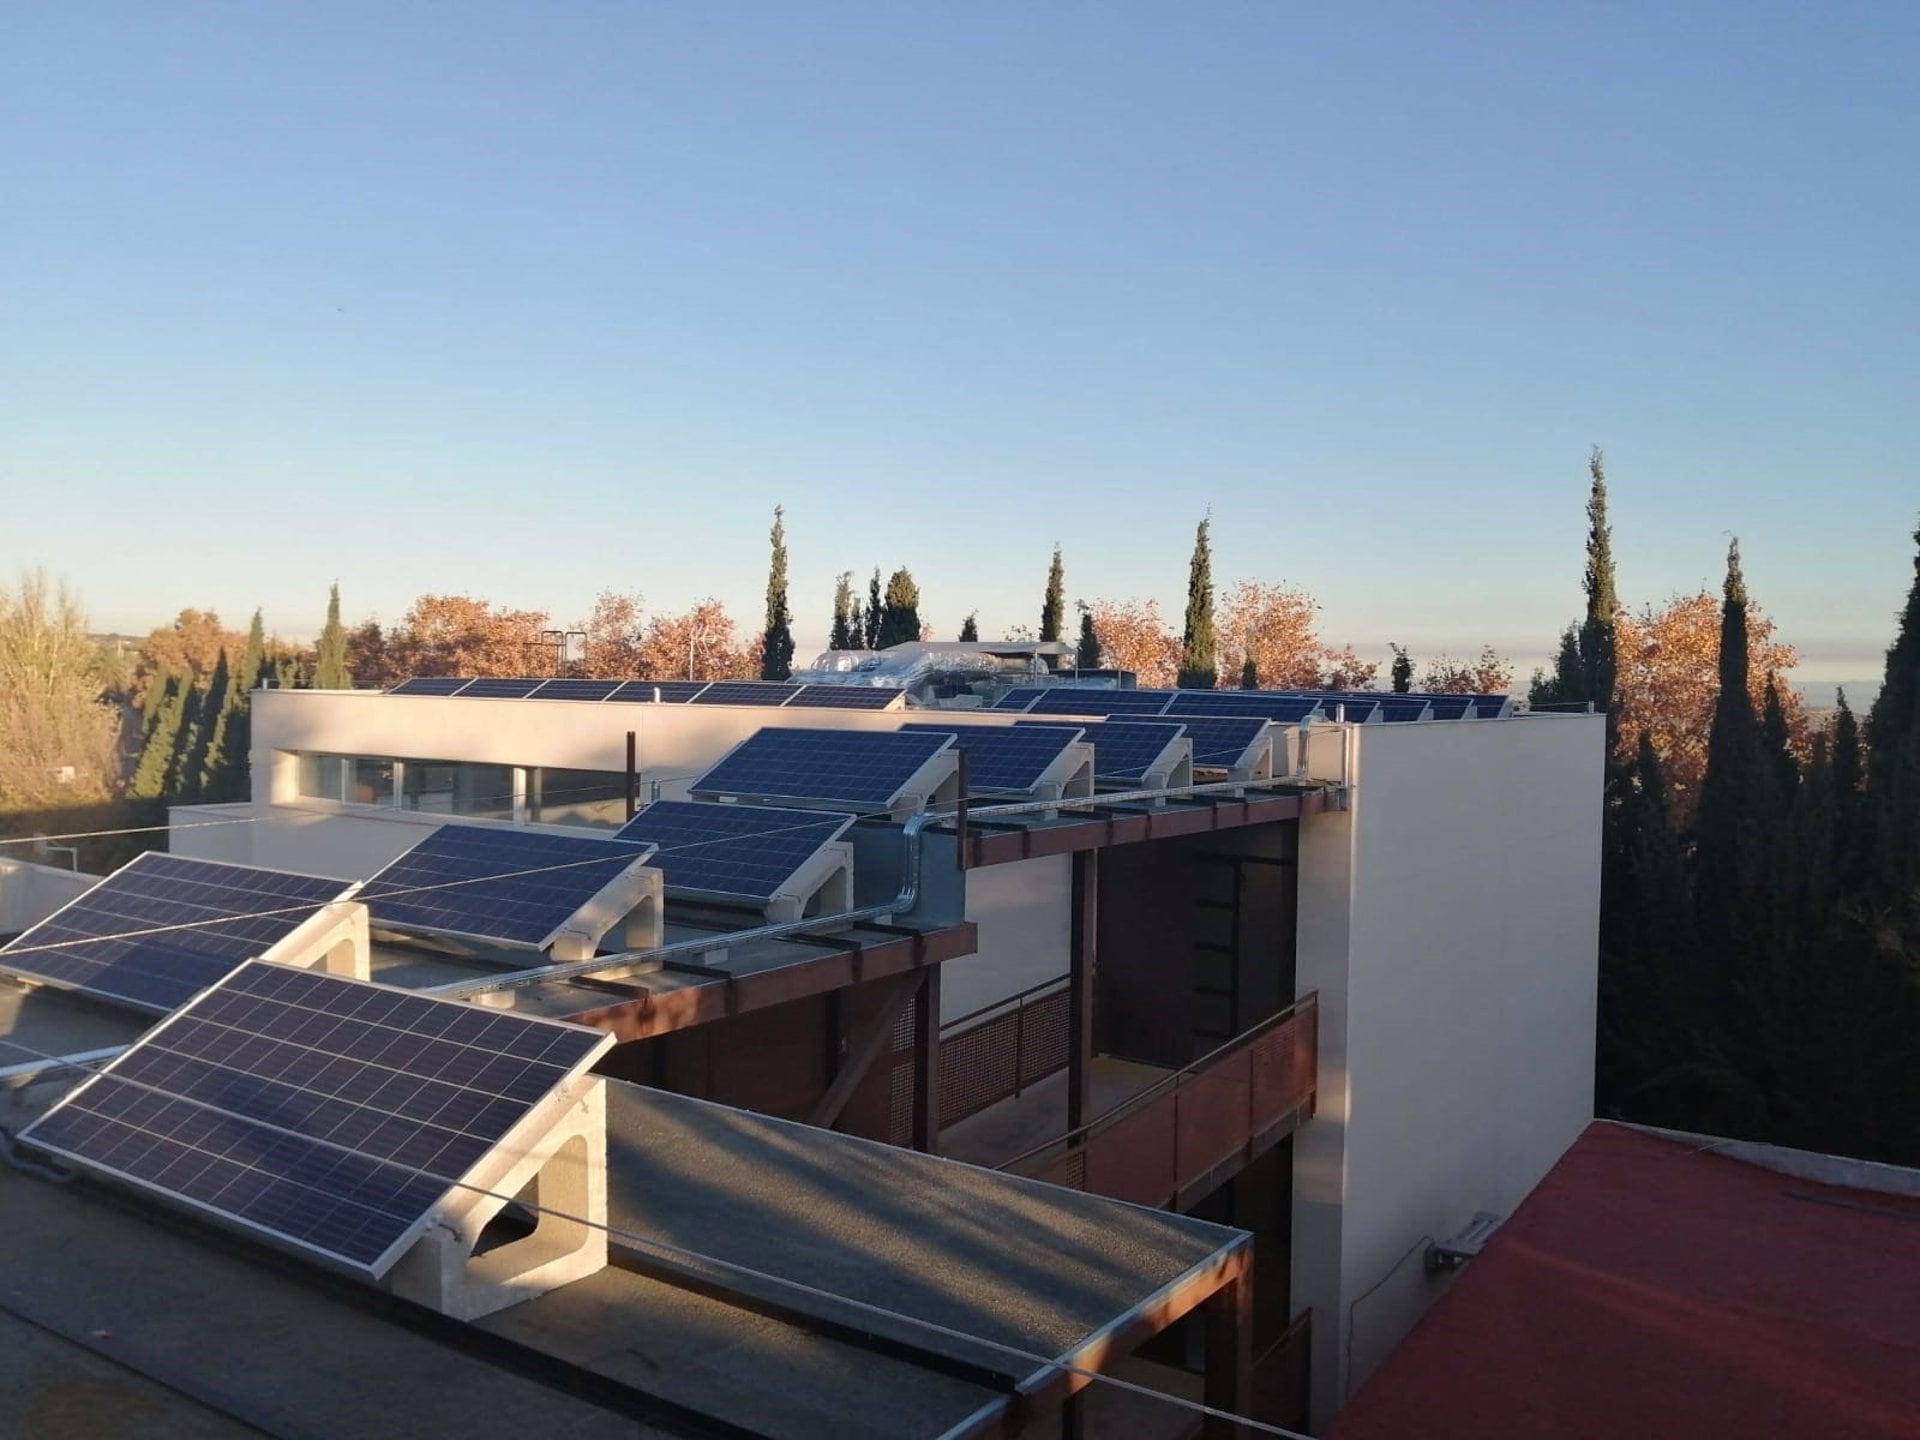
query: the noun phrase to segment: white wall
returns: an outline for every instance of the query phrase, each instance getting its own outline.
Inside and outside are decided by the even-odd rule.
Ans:
[[[979,927],[976,954],[947,962],[942,969],[941,1021],[946,1022],[1068,973],[1071,935],[1071,857],[1063,854],[968,871],[966,917]]]
[[[901,715],[845,710],[778,711],[764,707],[666,705],[440,697],[391,697],[372,692],[271,690],[254,694],[252,797],[256,804],[283,803],[296,799],[294,767],[284,756],[300,751],[625,772],[627,733],[636,732],[643,799],[652,780],[662,779],[665,798],[684,798],[689,781],[758,729],[779,726],[893,731],[901,724]]]
[[[97,884],[101,876],[7,858],[0,858],[0,932],[11,933],[25,930],[38,923]]]
[[[1535,716],[1508,720],[1358,726],[1351,814],[1313,818],[1301,826],[1300,988],[1322,994],[1319,1114],[1296,1140],[1295,1301],[1315,1306],[1315,1425],[1324,1423],[1440,1291],[1421,1269],[1422,1238],[1453,1235],[1480,1209],[1508,1215],[1591,1119],[1595,1030],[1603,717]]]

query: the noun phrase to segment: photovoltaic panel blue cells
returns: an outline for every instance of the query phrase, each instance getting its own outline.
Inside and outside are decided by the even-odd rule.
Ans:
[[[1479,718],[1497,718],[1505,714],[1509,700],[1508,696],[1475,696],[1473,700],[1474,715]]]
[[[1183,718],[1190,715],[1262,716],[1276,723],[1298,724],[1312,716],[1319,704],[1313,697],[1254,691],[1182,691],[1173,696],[1163,714]]]
[[[606,698],[612,701],[627,703],[687,703],[709,688],[709,681],[660,681],[631,681],[623,683]]]
[[[787,704],[801,688],[792,684],[773,682],[723,682],[711,683],[691,701],[695,704],[722,704],[778,707]]]
[[[287,967],[247,962],[181,1010],[22,1132],[21,1142],[371,1278],[384,1274],[454,1186],[540,1102],[611,1042],[604,1032],[492,1011]]]
[[[800,686],[789,704],[789,708],[806,706],[833,708],[883,710],[893,705],[904,692],[897,688],[867,686],[811,684]]]
[[[454,694],[470,683],[470,679],[459,677],[411,677],[387,692],[391,695],[422,696],[446,696]]]
[[[1439,696],[1428,699],[1432,719],[1451,719],[1472,718],[1473,706],[1471,697]]]
[[[969,792],[977,794],[1024,794],[1037,786],[1068,745],[1079,738],[1079,727],[1022,724],[945,727],[929,723],[903,725],[903,732],[952,735],[956,746],[966,754]]]
[[[604,700],[618,688],[621,682],[613,680],[582,678],[561,678],[547,681],[532,693],[532,698],[543,699],[590,701]]]
[[[261,954],[350,887],[340,881],[148,852],[0,949],[0,969],[152,1011],[170,1011],[244,962]]]
[[[477,826],[447,825],[436,830],[364,884],[356,897],[367,904],[373,922],[404,930],[417,930],[540,948],[605,887],[649,853],[646,846],[610,838],[564,836]]]
[[[1016,687],[1005,694],[996,702],[993,708],[1007,710],[1024,710],[1051,687],[1029,686],[1031,687]]]
[[[1249,749],[1269,727],[1269,721],[1263,716],[1185,715],[1178,717],[1193,745],[1193,763],[1197,766],[1228,768],[1238,764]]]
[[[538,678],[520,678],[488,677],[471,680],[459,693],[460,698],[524,698],[546,682]]]
[[[1062,687],[1053,687],[1037,697],[1026,713],[1032,714],[1111,715],[1127,713],[1154,714],[1160,712],[1171,697],[1170,692]]]
[[[773,897],[823,845],[840,837],[853,822],[852,815],[779,807],[690,802],[657,801],[641,810],[618,834],[620,838],[659,846],[650,863],[664,873],[665,884],[673,890],[765,902]]]
[[[744,796],[825,803],[878,811],[890,807],[915,777],[949,743],[945,734],[782,728],[764,728],[737,747],[692,786],[694,794]]]
[[[1161,759],[1168,746],[1183,734],[1180,723],[1129,720],[1094,723],[1086,727],[1085,738],[1095,744],[1095,776],[1102,780],[1139,781]]]

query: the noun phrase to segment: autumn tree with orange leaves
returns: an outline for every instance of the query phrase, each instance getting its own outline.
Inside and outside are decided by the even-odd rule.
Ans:
[[[1709,735],[1719,684],[1721,600],[1705,590],[1634,611],[1623,610],[1616,616],[1617,698],[1620,761],[1631,764],[1645,732],[1665,772],[1669,805],[1682,824],[1692,812],[1706,768]],[[1768,677],[1778,677],[1779,702],[1796,750],[1805,750],[1806,724],[1798,694],[1784,681],[1798,660],[1794,648],[1775,639],[1775,624],[1755,605],[1748,605],[1746,624],[1749,647],[1749,687],[1756,712],[1764,710]]]
[[[1435,657],[1428,665],[1423,677],[1422,686],[1428,693],[1464,695],[1468,694],[1505,695],[1512,689],[1513,665],[1487,645],[1474,662],[1463,662],[1446,655]]]
[[[545,611],[496,608],[485,601],[464,595],[421,595],[386,638],[386,651],[396,671],[408,675],[486,677],[541,675],[550,662],[539,635],[549,622]]]
[[[1181,650],[1179,637],[1171,633],[1160,614],[1157,602],[1150,599],[1143,602],[1099,599],[1090,604],[1090,611],[1103,665],[1135,672],[1142,687],[1159,688],[1172,686],[1178,672]]]

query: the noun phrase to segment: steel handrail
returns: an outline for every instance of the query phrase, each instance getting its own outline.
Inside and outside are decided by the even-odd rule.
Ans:
[[[980,1017],[1005,1011],[1011,1008],[1021,1008],[1040,992],[1066,986],[1071,978],[1066,976],[1057,976],[1015,994],[987,1004],[945,1023],[941,1028],[941,1035],[943,1040],[950,1034],[958,1031],[960,1027]]]
[[[997,1171],[1005,1171],[1044,1153],[1079,1139],[1085,1139],[1143,1107],[1164,1093],[1177,1089],[1180,1084],[1289,1021],[1317,1009],[1318,996],[1315,990],[1237,1036],[1082,1125],[1031,1148],[994,1167]]]

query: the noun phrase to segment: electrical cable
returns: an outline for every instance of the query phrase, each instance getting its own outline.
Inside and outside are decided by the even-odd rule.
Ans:
[[[715,1267],[743,1279],[770,1284],[811,1299],[822,1300],[988,1350],[1052,1371],[1107,1385],[1283,1440],[1312,1440],[1301,1433],[1062,1360],[861,1299],[688,1248],[462,1180],[449,1181],[424,1169],[260,1120],[201,1100],[188,1100],[195,1106],[264,1130],[332,1150],[344,1156],[407,1173],[564,1222],[596,1230],[636,1248],[676,1260]],[[80,1069],[92,1080],[97,1073],[69,1060],[10,1043],[60,1068]],[[185,1098],[142,1081],[116,1076],[115,1080],[172,1101]],[[298,1093],[328,1099],[337,1098],[307,1087],[275,1081]],[[359,1108],[394,1119],[408,1118],[362,1104]],[[78,1090],[56,1103],[72,1101]]]
[[[1346,1316],[1346,1331],[1344,1339],[1344,1364],[1343,1369],[1345,1393],[1342,1400],[1351,1397],[1353,1381],[1352,1359],[1356,1309],[1361,1303],[1369,1298],[1392,1278],[1411,1256],[1425,1247],[1436,1243],[1434,1237],[1424,1234],[1407,1249],[1381,1277],[1348,1304]]]

